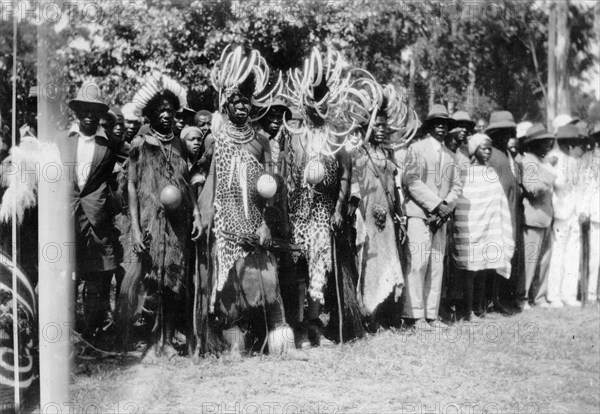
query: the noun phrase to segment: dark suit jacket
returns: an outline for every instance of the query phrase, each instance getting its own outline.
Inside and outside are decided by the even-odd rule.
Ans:
[[[91,166],[87,180],[83,188],[79,188],[76,175],[77,149],[79,139],[77,134],[71,134],[67,131],[59,139],[61,146],[61,154],[63,161],[66,165],[72,185],[72,207],[75,212],[80,206],[92,225],[96,227],[112,222],[113,206],[109,183],[116,159],[116,154],[104,137],[95,136],[95,147]]]
[[[113,224],[113,218],[116,211],[110,187],[110,181],[116,159],[116,153],[104,137],[96,136],[93,157],[87,180],[84,186],[80,188],[77,182],[76,164],[77,160],[77,148],[79,140],[78,134],[67,131],[59,135],[59,146],[63,162],[72,184],[71,199],[71,204],[75,220],[75,229],[77,234],[78,267],[83,271],[102,270],[111,270],[115,265],[114,244],[118,236]]]

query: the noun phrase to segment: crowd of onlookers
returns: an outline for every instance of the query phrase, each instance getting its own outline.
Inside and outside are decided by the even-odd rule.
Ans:
[[[381,111],[364,147],[351,151],[349,185],[340,218],[351,231],[351,246],[359,280],[354,280],[368,330],[384,325],[404,324],[415,329],[447,328],[451,320],[475,321],[491,312],[507,314],[539,308],[560,308],[597,300],[600,247],[600,128],[568,115],[561,115],[552,120],[549,132],[542,123],[515,122],[510,111],[494,111],[488,120],[473,121],[465,110],[449,114],[443,105],[434,105],[423,121],[416,137],[407,144],[385,149],[391,117]],[[110,293],[114,277],[117,295],[130,265],[126,253],[141,254],[164,230],[154,227],[155,235],[130,224],[140,218],[147,203],[158,203],[158,188],[152,188],[144,196],[144,177],[131,171],[140,165],[136,151],[146,143],[161,150],[170,165],[180,157],[182,170],[166,177],[182,177],[193,190],[191,201],[185,214],[189,214],[189,239],[176,248],[194,252],[192,245],[210,232],[211,223],[206,224],[201,192],[210,176],[217,130],[215,113],[162,99],[172,107],[160,108],[162,100],[152,101],[141,115],[134,102],[109,108],[98,95],[81,94],[69,104],[79,119],[61,140],[75,146],[59,145],[62,157],[71,157],[89,170],[77,169],[74,198],[79,279],[86,281],[83,291],[83,331],[92,342],[113,324]],[[256,134],[270,144],[271,154],[288,151],[283,146],[293,147],[294,134],[286,132],[287,141],[278,142],[285,121],[299,125],[308,123],[285,99],[272,106],[264,119],[251,125]],[[288,299],[309,288],[305,282],[291,281],[280,275],[281,289],[289,323],[301,323],[303,303],[288,306]],[[35,116],[30,116],[20,130],[20,140],[35,139]],[[195,260],[185,253],[177,258],[189,262],[176,270],[161,268],[161,272],[181,272],[185,266],[203,266],[197,253]],[[290,261],[279,254],[277,264],[280,274],[290,274]],[[397,229],[382,239],[387,219]],[[306,347],[306,335],[295,333],[298,347]],[[131,201],[132,192],[155,201]],[[161,307],[176,300],[165,295]],[[332,218],[332,229],[338,232],[340,228]],[[373,254],[385,258],[374,262]],[[272,174],[284,176],[277,168]],[[375,202],[370,194],[380,194]],[[158,247],[165,249],[171,241]]]

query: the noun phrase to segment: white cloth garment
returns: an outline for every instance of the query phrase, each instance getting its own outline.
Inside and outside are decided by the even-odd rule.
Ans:
[[[590,226],[590,230],[589,234],[590,238],[589,263],[588,292],[588,301],[593,301],[597,300],[598,281],[600,268],[600,223],[591,221]]]
[[[548,293],[547,298],[549,302],[560,302],[571,303],[576,301],[578,287],[581,244],[581,234],[579,222],[577,217],[574,216],[568,220],[555,219],[552,227],[553,231],[553,241],[548,280]]]

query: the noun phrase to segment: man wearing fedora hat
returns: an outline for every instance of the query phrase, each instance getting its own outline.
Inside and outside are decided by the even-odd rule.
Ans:
[[[452,114],[452,118],[454,122],[454,126],[448,135],[453,135],[455,148],[448,147],[457,154],[460,153],[468,158],[468,136],[472,135],[476,124],[472,121],[467,111],[459,110]]]
[[[443,105],[434,105],[429,112],[422,128],[426,133],[425,137],[409,147],[406,157],[403,183],[406,190],[405,210],[407,217],[407,254],[410,265],[410,270],[406,279],[405,302],[403,316],[418,328],[427,329],[431,326],[443,328],[447,326],[437,320],[439,309],[443,274],[446,239],[446,222],[451,215],[462,188],[459,168],[455,161],[454,154],[442,144],[449,127],[454,124]]]
[[[581,303],[577,301],[577,292],[579,276],[579,260],[581,249],[581,235],[579,217],[583,211],[582,194],[577,193],[580,182],[580,165],[586,142],[586,137],[580,137],[578,128],[570,123],[563,126],[558,127],[556,134],[557,146],[546,156],[553,160],[553,169],[556,175],[553,185],[553,194],[552,199],[554,220],[552,225],[553,241],[548,280],[547,299],[550,307],[577,306]]]
[[[530,310],[530,298],[535,303],[541,303],[546,290],[549,261],[550,261],[551,226],[553,215],[552,198],[553,184],[555,176],[544,159],[554,141],[553,135],[547,132],[540,122],[527,129],[526,136],[522,139],[523,155],[522,161],[523,171],[523,178],[521,187],[523,191],[523,212],[524,216],[522,232],[523,236],[524,250],[527,254],[525,262],[525,276],[519,279],[518,290],[518,296],[521,310]],[[533,296],[531,291],[533,281],[536,274],[538,281],[537,295]]]
[[[508,148],[508,144],[512,138],[516,137],[517,126],[512,115],[509,111],[493,111],[490,116],[489,123],[486,129],[486,133],[492,140],[492,153],[488,164],[496,170],[508,201],[510,210],[515,240],[516,251],[513,257],[511,276],[507,282],[504,278],[494,277],[492,292],[492,300],[494,309],[502,313],[511,313],[502,303],[502,299],[513,297],[518,286],[518,280],[524,273],[524,256],[521,248],[522,244],[521,236],[522,214],[519,203],[521,197],[519,185],[522,179],[522,168]]]
[[[76,268],[79,279],[84,281],[84,321],[86,325],[84,331],[88,338],[94,341],[101,337],[103,325],[107,323],[108,313],[110,309],[110,285],[113,273],[116,267],[115,248],[118,232],[113,225],[114,208],[109,183],[116,159],[115,151],[111,146],[105,132],[99,125],[101,117],[105,115],[109,108],[101,99],[98,86],[93,83],[86,83],[81,87],[75,99],[69,101],[69,108],[75,112],[78,120],[59,140],[63,163],[74,167],[70,175],[72,182],[72,205],[74,210],[76,242]]]

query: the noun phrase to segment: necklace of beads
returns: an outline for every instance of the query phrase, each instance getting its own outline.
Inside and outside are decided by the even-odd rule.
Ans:
[[[225,132],[228,138],[232,140],[234,143],[242,145],[251,142],[254,138],[254,131],[251,126],[247,123],[240,127],[237,126],[230,122],[228,122],[225,128]]]

